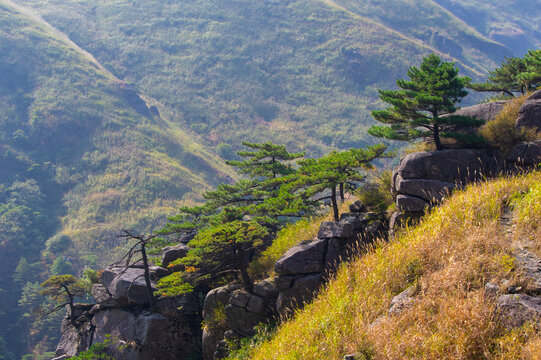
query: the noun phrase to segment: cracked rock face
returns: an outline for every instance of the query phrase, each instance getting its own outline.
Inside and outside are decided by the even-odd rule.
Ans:
[[[519,115],[515,124],[515,129],[525,128],[534,129],[541,132],[541,90],[538,90],[531,95],[524,103],[521,107],[519,111]]]
[[[516,254],[516,261],[518,269],[522,272],[523,276],[529,281],[528,288],[528,292],[535,294],[541,294],[541,260],[531,252],[525,249],[519,249]]]
[[[529,167],[534,166],[541,163],[541,140],[532,142],[517,144],[509,153],[506,160],[510,164],[516,164],[520,166],[524,166]]]
[[[191,341],[194,335],[192,329],[185,322],[171,319],[158,313],[128,311],[120,309],[107,309],[97,313],[91,321],[96,328],[93,342],[102,342],[111,334],[113,341],[113,345],[109,346],[108,353],[116,359],[137,360],[168,360],[173,360],[186,357],[194,350]]]
[[[304,242],[288,250],[275,264],[275,272],[280,275],[291,274],[306,274],[319,272],[323,270],[323,263],[327,247],[328,239],[316,239],[316,240]]]
[[[524,294],[507,294],[499,297],[496,304],[501,319],[504,325],[509,328],[519,327],[531,320],[539,320],[541,317],[541,297],[534,297]]]
[[[418,152],[406,155],[401,159],[398,167],[393,171],[392,182],[392,191],[396,198],[396,205],[401,211],[416,212],[422,212],[431,205],[439,201],[458,186],[489,176],[497,174],[499,166],[496,158],[486,150],[472,149],[455,149],[429,152]]]
[[[116,300],[120,306],[123,305],[143,305],[149,303],[147,290],[144,278],[144,270],[139,268],[128,268],[111,266],[104,270],[101,276],[102,284],[106,288],[112,299]]]

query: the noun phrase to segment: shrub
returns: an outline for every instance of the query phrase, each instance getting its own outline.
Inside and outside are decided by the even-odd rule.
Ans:
[[[392,171],[388,170],[384,170],[373,174],[370,179],[360,190],[359,198],[363,204],[372,210],[382,212],[387,210],[394,205],[394,201],[391,192]]]
[[[497,149],[505,154],[509,152],[516,143],[523,141],[530,141],[537,138],[537,134],[531,130],[529,131],[524,129],[520,130],[515,130],[515,124],[519,114],[519,110],[523,103],[527,99],[528,95],[523,95],[510,101],[496,117],[493,121],[487,122],[480,130],[481,135],[487,142],[491,146]]]

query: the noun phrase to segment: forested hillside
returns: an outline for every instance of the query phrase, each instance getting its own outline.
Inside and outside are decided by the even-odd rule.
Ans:
[[[149,232],[166,216],[172,214],[183,201],[198,200],[200,192],[235,176],[217,157],[208,153],[177,126],[158,114],[157,108],[151,108],[127,85],[100,68],[88,56],[72,46],[60,34],[20,13],[4,3],[0,3],[0,223],[0,289],[3,301],[0,305],[0,336],[17,355],[27,351],[23,345],[44,339],[45,333],[38,331],[29,337],[24,335],[33,319],[22,315],[41,299],[28,299],[24,307],[17,306],[24,287],[34,289],[44,276],[56,272],[81,270],[85,266],[98,267],[116,258],[110,249],[125,245],[113,237],[123,227]],[[59,330],[55,323],[53,335]]]
[[[218,7],[211,1],[164,2],[160,1],[97,1],[79,2],[42,0],[21,2],[38,11],[45,19],[64,31],[76,42],[90,52],[118,77],[134,84],[139,91],[157,99],[179,115],[176,119],[202,135],[208,144],[215,147],[223,142],[237,146],[241,140],[258,141],[274,137],[314,154],[321,154],[331,146],[344,147],[359,145],[368,141],[365,129],[371,121],[370,111],[377,106],[377,89],[390,83],[424,55],[435,51],[457,60],[470,76],[479,76],[513,53],[468,26],[431,1],[408,3],[393,1],[222,1]]]

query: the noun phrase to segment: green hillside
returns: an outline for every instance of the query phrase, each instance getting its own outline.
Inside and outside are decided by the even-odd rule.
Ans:
[[[490,282],[504,289],[511,284],[527,293],[532,281],[524,273],[517,258],[527,248],[534,258],[541,256],[541,248],[539,243],[541,216],[541,173],[535,172],[531,174],[493,180],[483,184],[471,185],[463,191],[457,192],[441,206],[425,217],[418,226],[404,230],[392,242],[379,244],[371,251],[349,264],[345,264],[314,301],[296,314],[293,319],[282,324],[274,335],[263,333],[259,335],[260,343],[254,342],[238,352],[235,358],[271,360],[302,359],[343,359],[346,354],[355,354],[355,359],[538,359],[541,352],[541,332],[534,319],[517,328],[510,327],[505,316],[499,317],[495,304],[498,297],[492,297],[485,290],[485,284]],[[393,297],[411,287],[413,301],[401,311],[388,312]],[[512,313],[504,313],[512,318]]]
[[[537,0],[519,1],[513,1],[497,0],[489,1],[467,0],[434,0],[486,36],[505,45],[514,52],[516,56],[521,56],[529,49],[541,47],[541,1]]]
[[[163,107],[149,97],[146,104],[126,83],[120,81],[103,69],[87,54],[81,51],[53,29],[19,12],[7,3],[0,1],[0,162],[0,289],[3,301],[0,305],[0,343],[3,337],[12,351],[19,355],[24,341],[34,342],[35,338],[26,339],[20,329],[27,327],[29,319],[20,319],[22,308],[17,306],[23,285],[40,280],[53,269],[53,263],[68,263],[68,269],[86,266],[100,267],[118,257],[118,251],[110,250],[124,245],[113,237],[123,228],[147,232],[161,226],[166,216],[174,213],[180,205],[198,200],[201,192],[236,176],[221,160],[197,143],[193,134],[188,134],[168,119],[169,113],[157,114]],[[59,249],[50,238],[57,232],[70,237]]]
[[[489,40],[432,2],[367,1],[316,1],[312,0],[268,1],[224,0],[217,6],[209,0],[175,2],[153,1],[59,1],[41,0],[21,2],[40,13],[45,19],[64,31],[81,46],[90,52],[118,77],[135,85],[138,91],[157,99],[177,114],[176,119],[202,135],[209,146],[218,146],[222,141],[236,146],[242,140],[278,139],[296,149],[308,150],[312,154],[320,154],[331,146],[342,148],[371,142],[364,129],[373,122],[369,112],[378,106],[376,89],[391,85],[410,65],[418,62],[423,55],[437,51],[456,59],[469,75],[478,76],[511,53],[502,46]]]

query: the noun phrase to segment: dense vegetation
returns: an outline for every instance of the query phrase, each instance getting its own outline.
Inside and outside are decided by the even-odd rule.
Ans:
[[[159,226],[159,219],[172,214],[182,201],[199,198],[200,191],[235,176],[217,156],[208,153],[177,126],[151,113],[146,104],[132,91],[63,39],[61,35],[0,3],[0,105],[0,272],[2,300],[0,307],[0,337],[9,346],[5,353],[18,358],[33,348],[40,352],[53,346],[58,336],[58,317],[51,323],[37,321],[31,335],[24,335],[36,318],[29,311],[42,301],[36,294],[41,282],[51,275],[79,272],[86,266],[100,268],[116,255],[112,252],[103,250],[125,245],[111,239],[123,226],[143,230]]]
[[[344,355],[353,353],[366,358],[472,358],[531,359],[538,355],[541,335],[538,328],[529,322],[519,329],[508,330],[497,320],[493,303],[484,294],[484,286],[487,281],[498,283],[504,278],[519,286],[526,286],[514,264],[512,240],[539,239],[541,176],[538,171],[528,175],[497,179],[484,184],[477,184],[457,193],[440,207],[425,217],[419,226],[404,230],[392,243],[380,243],[371,252],[352,263],[342,267],[334,280],[325,288],[314,302],[297,313],[295,318],[281,325],[275,335],[263,331],[252,342],[248,341],[238,355],[258,359],[284,359],[309,358],[342,359]],[[415,288],[416,300],[413,306],[396,315],[386,315],[391,298],[410,286]],[[502,226],[501,218],[504,206],[511,206],[516,224],[512,232]],[[530,249],[540,256],[541,250],[537,243]]]
[[[167,107],[175,120],[203,135],[207,144],[215,148],[222,143],[232,144],[238,150],[241,141],[264,141],[280,138],[282,143],[295,150],[304,150],[313,155],[320,155],[332,146],[340,148],[363,145],[371,141],[365,130],[371,122],[370,111],[379,104],[376,89],[390,84],[412,64],[428,53],[439,52],[447,59],[452,58],[472,77],[482,74],[513,53],[473,30],[431,1],[409,2],[387,1],[260,1],[232,0],[222,1],[219,8],[210,0],[178,2],[149,1],[81,2],[40,0],[21,2],[38,11],[45,19],[61,29],[92,54],[119,78],[134,84],[139,91],[156,99]]]

